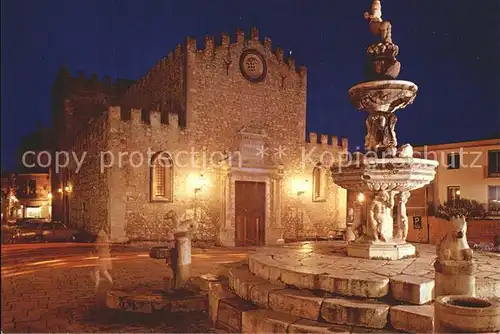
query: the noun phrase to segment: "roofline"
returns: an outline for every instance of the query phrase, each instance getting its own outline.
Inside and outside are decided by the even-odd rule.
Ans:
[[[479,140],[459,142],[451,143],[435,144],[419,146],[415,146],[413,150],[423,150],[425,147],[428,150],[442,150],[458,148],[476,147],[495,146],[500,145],[500,137],[495,139],[491,139]]]

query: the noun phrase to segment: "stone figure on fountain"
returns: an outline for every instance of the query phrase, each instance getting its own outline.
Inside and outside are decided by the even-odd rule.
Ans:
[[[393,221],[392,212],[395,202],[394,203],[395,192],[382,190],[376,193],[375,194],[369,209],[368,223],[370,224],[370,229],[368,229],[367,234],[373,241],[388,241],[392,239],[392,229]]]
[[[406,205],[408,200],[410,196],[410,191],[404,191],[399,194],[398,199],[398,205],[397,224],[396,239],[400,240],[405,243],[407,237],[408,231],[408,218],[406,209]]]
[[[377,152],[377,155],[384,152],[386,157],[392,157],[396,155],[397,140],[395,128],[397,121],[397,117],[394,113],[382,114],[383,113],[378,114],[372,113],[367,116],[366,122],[367,134],[365,137],[365,150]]]

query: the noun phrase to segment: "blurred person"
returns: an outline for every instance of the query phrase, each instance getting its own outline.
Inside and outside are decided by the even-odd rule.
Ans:
[[[95,283],[95,290],[98,290],[101,279],[101,273],[105,279],[109,281],[109,283],[113,284],[113,281],[109,271],[112,267],[110,252],[110,242],[108,234],[101,228],[97,236],[96,243],[96,247],[94,253],[98,258],[93,272],[91,272],[91,276]]]

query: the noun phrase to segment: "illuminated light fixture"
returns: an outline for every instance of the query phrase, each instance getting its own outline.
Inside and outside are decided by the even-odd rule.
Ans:
[[[60,193],[64,192],[63,191],[62,188],[59,188],[58,191]]]
[[[194,181],[194,189],[195,193],[201,191],[206,185],[206,180],[203,174],[199,174],[201,175]]]
[[[457,190],[456,192],[456,196],[457,194],[459,197],[460,193],[460,190]]]
[[[52,199],[53,195],[50,193],[48,193],[47,197],[48,199]]]
[[[309,188],[308,180],[297,180],[294,187],[296,191],[297,195],[301,195],[305,193]]]
[[[363,193],[359,193],[357,197],[358,202],[362,203],[363,202],[365,201],[365,195]]]

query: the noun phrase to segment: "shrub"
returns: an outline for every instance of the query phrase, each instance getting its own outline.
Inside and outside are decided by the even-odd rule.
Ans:
[[[441,218],[446,220],[450,220],[454,217],[458,216],[462,216],[466,219],[472,218],[473,219],[480,219],[486,217],[486,211],[484,205],[478,202],[478,201],[462,198],[455,200],[446,202],[442,205],[438,205],[436,213],[436,217]]]

